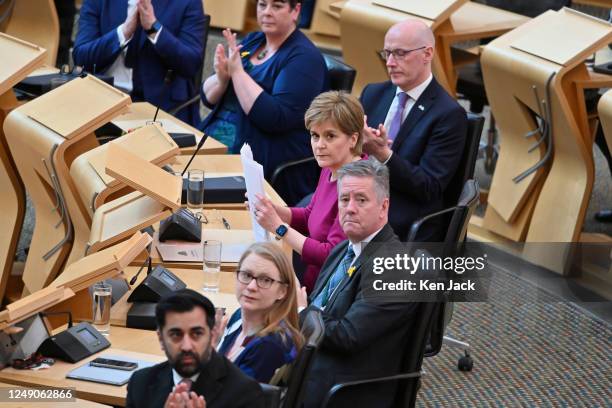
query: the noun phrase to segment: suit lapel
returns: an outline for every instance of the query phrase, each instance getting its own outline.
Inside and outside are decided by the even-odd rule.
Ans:
[[[358,258],[356,259],[351,268],[354,268],[353,272],[349,275],[345,276],[336,289],[329,300],[326,306],[326,310],[331,307],[337,297],[361,271],[362,265],[367,262],[372,255],[379,249],[382,242],[388,242],[393,234],[391,227],[387,224],[381,230],[365,247]]]
[[[396,86],[389,81],[388,85],[385,89],[381,98],[371,118],[368,118],[369,125],[374,128],[377,128],[379,124],[384,124],[387,114],[393,101],[395,97],[396,90]]]
[[[172,375],[172,370],[168,362],[166,362],[164,367],[161,368],[158,372],[157,378],[149,384],[148,391],[147,395],[149,396],[148,400],[156,403],[159,401],[161,401],[160,407],[164,402],[172,390],[174,385]]]
[[[221,380],[226,374],[225,365],[222,357],[213,349],[209,362],[201,372],[196,382],[192,387],[195,392],[205,397],[208,407],[220,395],[223,387]]]
[[[406,118],[403,122],[399,132],[392,146],[392,151],[398,151],[405,140],[419,120],[426,115],[433,104],[437,93],[437,83],[434,77],[425,90],[415,102]]]

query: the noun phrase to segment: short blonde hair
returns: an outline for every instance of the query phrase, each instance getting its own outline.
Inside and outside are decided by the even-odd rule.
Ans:
[[[342,91],[328,91],[317,96],[312,102],[305,114],[305,126],[309,131],[312,126],[329,121],[341,131],[348,135],[357,134],[357,142],[355,146],[351,151],[354,155],[361,155],[363,142],[364,115],[364,111],[358,99],[350,94]]]

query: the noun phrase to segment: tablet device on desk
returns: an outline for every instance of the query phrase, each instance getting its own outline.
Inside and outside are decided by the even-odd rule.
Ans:
[[[137,370],[129,371],[105,367],[94,366],[88,362],[73,370],[66,375],[66,378],[88,381],[112,385],[121,386],[127,384],[132,374]],[[101,357],[108,360],[118,360],[124,362],[137,364],[138,369],[149,367],[154,365],[157,363],[147,361],[139,360],[123,356],[105,355]]]

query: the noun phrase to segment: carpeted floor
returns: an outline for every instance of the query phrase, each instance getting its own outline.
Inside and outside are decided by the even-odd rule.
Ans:
[[[497,268],[491,286],[494,293],[488,303],[455,303],[454,315],[446,334],[470,344],[474,365],[472,372],[457,371],[457,359],[464,353],[461,349],[444,346],[437,356],[425,359],[423,367],[425,371],[417,405],[423,407],[612,407],[612,326],[584,311],[572,303],[567,303],[534,287],[508,271]]]

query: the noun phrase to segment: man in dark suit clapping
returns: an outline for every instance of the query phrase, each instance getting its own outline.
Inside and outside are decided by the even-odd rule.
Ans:
[[[191,407],[195,408],[232,407],[264,407],[263,393],[258,383],[248,377],[228,360],[213,349],[213,329],[215,325],[215,310],[213,304],[206,298],[193,290],[185,289],[173,293],[159,302],[156,308],[159,341],[168,358],[167,362],[137,371],[132,376],[127,388],[126,407]]]
[[[431,66],[434,55],[435,38],[429,27],[419,20],[410,20],[391,26],[385,37],[384,48],[380,53],[385,62],[391,81],[367,85],[362,92],[361,99],[367,119],[364,135],[364,150],[370,155],[375,157],[389,168],[391,193],[390,198],[389,222],[401,240],[406,240],[410,226],[415,220],[443,208],[443,194],[456,171],[463,151],[467,129],[467,120],[465,111],[438,83],[432,74]],[[439,220],[425,224],[416,240],[423,241],[441,241],[444,237],[445,227]]]
[[[321,310],[325,326],[325,335],[312,366],[305,395],[305,407],[319,407],[330,388],[336,383],[393,375],[399,373],[405,345],[416,316],[417,304],[413,302],[376,302],[366,299],[367,282],[373,272],[366,267],[380,248],[400,243],[388,224],[389,192],[388,169],[376,160],[371,158],[346,164],[337,173],[339,220],[348,240],[337,245],[324,264],[310,297],[310,305],[302,311],[302,316],[313,308]],[[333,406],[344,407],[392,407],[396,384],[389,383],[371,387],[352,388],[334,399]],[[305,291],[299,301],[301,308],[306,306]]]

